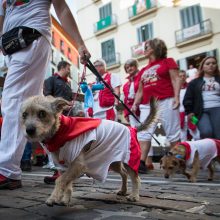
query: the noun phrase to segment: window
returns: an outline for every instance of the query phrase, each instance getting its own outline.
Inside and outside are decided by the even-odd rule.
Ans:
[[[144,25],[139,28],[138,28],[137,32],[138,30],[138,42],[140,43],[153,38],[153,24],[151,23]]]
[[[72,59],[71,54],[71,50],[68,46],[68,52],[67,56],[70,61]]]
[[[112,8],[111,3],[109,3],[105,5],[99,9],[100,20],[112,15]]]
[[[186,28],[193,26],[201,22],[202,20],[201,9],[200,5],[193,5],[195,6],[188,7],[184,9],[180,10],[181,22],[182,27],[183,29]]]
[[[52,44],[55,45],[55,43],[54,32],[52,32]]]
[[[54,63],[55,63],[54,60],[54,50],[52,50],[51,53],[51,62]]]
[[[60,50],[63,54],[64,52],[64,44],[63,40],[60,40]]]
[[[108,64],[112,64],[116,62],[116,58],[115,47],[114,40],[112,39],[107,41],[106,41],[101,44],[102,53],[102,57],[106,62]]]

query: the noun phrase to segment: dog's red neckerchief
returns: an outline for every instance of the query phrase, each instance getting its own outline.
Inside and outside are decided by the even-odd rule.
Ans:
[[[69,141],[75,138],[83,133],[96,128],[100,125],[101,121],[101,119],[84,118],[80,117],[69,117],[62,115],[60,117],[60,125],[59,129],[55,135],[50,139],[43,141],[47,148],[50,152],[54,152],[58,150],[68,141]]]
[[[191,149],[190,145],[186,142],[181,142],[176,145],[178,146],[184,146],[185,148],[185,158],[183,159],[188,160],[190,158],[191,150]]]

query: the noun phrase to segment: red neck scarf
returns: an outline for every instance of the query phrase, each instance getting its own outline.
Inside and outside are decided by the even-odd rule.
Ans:
[[[67,142],[77,137],[83,133],[91,130],[96,128],[100,125],[101,121],[101,119],[84,118],[80,117],[69,117],[62,115],[60,117],[60,125],[59,129],[55,135],[50,139],[43,141],[47,148],[50,152],[54,152],[58,150]]]

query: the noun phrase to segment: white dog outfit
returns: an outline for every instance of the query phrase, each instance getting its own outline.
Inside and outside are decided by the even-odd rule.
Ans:
[[[44,141],[44,143],[50,152],[54,152],[60,149],[59,159],[64,161],[68,165],[78,156],[86,144],[93,141],[85,155],[85,162],[88,168],[88,172],[86,174],[100,181],[104,182],[107,176],[109,167],[112,162],[120,161],[127,164],[137,173],[140,161],[141,150],[136,136],[136,129],[127,127],[119,123],[108,120],[86,118],[68,117],[61,115],[60,119],[61,125],[58,131],[52,139]]]
[[[220,156],[220,140],[206,138],[206,139],[199,140],[195,141],[192,141],[182,142],[178,144],[181,145],[185,146],[186,150],[186,165],[190,167],[192,167],[193,161],[195,154],[196,151],[198,151],[199,155],[200,164],[201,168],[205,169],[208,166],[212,159],[213,159],[217,156]]]

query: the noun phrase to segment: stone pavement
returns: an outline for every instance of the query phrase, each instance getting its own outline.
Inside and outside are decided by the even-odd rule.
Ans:
[[[0,220],[38,220],[55,219],[66,220],[70,219],[91,220],[115,220],[158,219],[166,219],[173,220],[186,219],[211,220],[220,219],[220,172],[216,172],[215,179],[212,183],[207,181],[207,173],[203,171],[199,174],[198,182],[193,184],[188,182],[182,175],[177,175],[171,180],[165,180],[162,175],[162,171],[157,169],[146,175],[141,175],[142,183],[140,194],[140,201],[135,203],[128,202],[122,197],[116,196],[116,193],[120,186],[120,179],[117,174],[110,172],[107,180],[104,184],[96,182],[85,176],[79,179],[74,185],[73,203],[71,207],[53,206],[55,207],[47,207],[44,202],[51,192],[54,186],[43,184],[43,177],[52,173],[39,167],[34,167],[34,171],[30,172],[24,172],[22,177],[23,183],[23,188],[16,190],[0,190]]]

